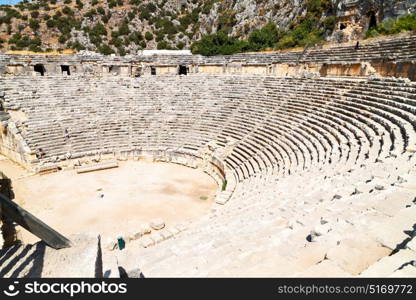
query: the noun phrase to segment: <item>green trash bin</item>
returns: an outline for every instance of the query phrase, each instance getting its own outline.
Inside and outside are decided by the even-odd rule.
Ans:
[[[125,239],[124,241],[123,237],[119,237],[117,238],[118,246],[119,250],[123,250],[125,247]]]

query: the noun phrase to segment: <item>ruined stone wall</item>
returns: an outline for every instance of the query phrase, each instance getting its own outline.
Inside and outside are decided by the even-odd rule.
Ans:
[[[21,134],[21,132],[16,123],[24,122],[24,117],[22,117],[23,112],[17,112],[13,111],[7,112],[3,111],[4,91],[0,90],[0,134],[0,153],[5,156],[21,165],[22,165],[30,169],[30,165],[28,164],[30,155],[30,150]],[[15,116],[13,119],[11,115]]]
[[[40,76],[40,71],[36,72],[36,68],[44,68],[44,76],[60,74],[69,75],[64,69],[69,68],[71,75],[78,74],[89,74],[99,76],[128,76],[135,77],[157,75],[178,75],[180,67],[185,67],[188,74],[233,74],[290,76],[302,76],[309,73],[322,76],[368,76],[372,75],[402,77],[415,80],[414,68],[416,59],[416,35],[411,35],[382,40],[378,40],[357,44],[344,45],[322,49],[307,49],[303,51],[235,54],[236,55],[206,57],[199,55],[143,55],[119,57],[115,56],[105,56],[95,53],[85,51],[74,55],[0,55],[0,75],[7,76]]]

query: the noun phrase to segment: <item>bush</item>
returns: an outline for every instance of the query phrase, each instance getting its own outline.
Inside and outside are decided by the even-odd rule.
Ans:
[[[108,3],[108,7],[111,8],[115,7],[115,5],[116,7],[118,3],[116,2],[118,1],[113,0],[110,0]]]
[[[416,31],[416,14],[409,14],[400,17],[395,20],[388,20],[379,24],[374,28],[369,29],[366,33],[365,37],[368,38],[377,36],[382,35],[389,35],[407,31]]]
[[[149,41],[152,40],[154,39],[152,38],[154,38],[152,33],[148,32],[146,32],[145,35],[145,39]]]
[[[157,48],[158,50],[169,49],[167,50],[171,49],[171,48],[167,42],[165,41],[160,41],[157,45]]]
[[[67,15],[73,15],[74,13],[70,7],[66,6],[62,9],[62,12]]]
[[[110,47],[107,45],[105,44],[98,47],[99,54],[100,53],[104,55],[109,55],[114,53],[114,50]]]
[[[86,49],[78,40],[74,42],[70,45],[69,44],[69,48],[71,48],[78,51],[84,50]]]
[[[97,9],[97,11],[99,14],[104,16],[106,13],[105,9],[101,6],[100,5]]]
[[[87,12],[84,15],[85,19],[86,18],[92,19],[97,13],[96,9],[93,8],[91,9]]]
[[[337,22],[337,18],[334,16],[328,16],[330,17],[326,17],[323,22],[324,28],[327,32],[328,31],[332,32],[335,28],[335,26]]]
[[[137,45],[139,45],[140,42],[143,41],[143,37],[141,33],[139,32],[135,32],[131,34],[130,34],[128,38],[129,41]]]
[[[31,13],[31,17],[36,19],[37,18],[39,17],[39,11],[34,11],[32,12]]]
[[[294,47],[296,46],[296,42],[293,36],[289,35],[285,35],[277,44],[277,47],[281,49],[285,49],[289,48]]]
[[[81,0],[76,0],[76,5],[77,9],[81,10],[83,7],[84,6]]]
[[[35,19],[30,19],[29,24],[30,28],[31,28],[36,31],[36,30],[40,28],[39,21]]]
[[[258,30],[255,30],[250,34],[248,39],[249,43],[250,50],[258,51],[267,48],[273,48],[281,37],[282,33],[278,29],[276,25],[272,23],[265,24],[265,26]]]
[[[128,24],[128,20],[124,20],[121,26],[120,26],[118,31],[119,35],[123,36],[128,35],[129,35],[131,31],[130,30]]]
[[[249,44],[245,41],[241,41],[235,38],[228,36],[225,32],[221,31],[219,33],[213,34],[203,36],[199,41],[194,42],[191,46],[191,50],[193,54],[200,54],[208,56],[217,55],[227,55],[245,51],[249,50]]]
[[[62,44],[66,43],[66,42],[68,39],[68,37],[64,35],[61,35],[58,40],[58,42]]]

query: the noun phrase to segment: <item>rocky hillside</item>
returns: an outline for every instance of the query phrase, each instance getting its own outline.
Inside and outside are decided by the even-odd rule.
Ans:
[[[295,28],[297,24],[302,24],[306,27],[311,26],[311,20],[318,24],[319,36],[326,40],[344,41],[361,37],[367,29],[388,18],[395,18],[401,15],[415,12],[416,0],[366,0],[362,1],[340,0],[215,0],[158,0],[154,1],[140,0],[42,0],[29,1],[25,0],[14,6],[0,6],[0,51],[15,50],[47,51],[71,48],[77,50],[87,49],[107,54],[116,53],[122,55],[136,52],[141,49],[188,49],[194,41],[200,40],[202,36],[220,31],[240,39],[246,39],[253,30],[260,28],[270,22],[276,24],[279,30],[289,30]]]

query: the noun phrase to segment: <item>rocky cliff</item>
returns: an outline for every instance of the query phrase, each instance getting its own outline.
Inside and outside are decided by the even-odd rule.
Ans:
[[[159,0],[155,1],[139,0],[37,0],[30,2],[22,2],[15,6],[0,6],[0,51],[13,50],[30,50],[35,51],[71,48],[78,50],[89,49],[107,54],[114,53],[120,54],[135,53],[141,49],[186,49],[203,35],[222,30],[235,37],[245,38],[254,30],[271,21],[281,29],[287,29],[312,16],[321,19],[326,24],[324,38],[333,41],[345,41],[360,38],[369,27],[388,18],[395,18],[404,14],[416,12],[416,0],[365,0],[361,1],[341,0],[229,0],[222,1],[214,0]]]

